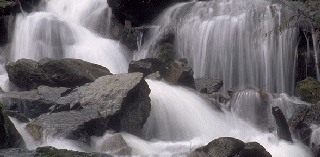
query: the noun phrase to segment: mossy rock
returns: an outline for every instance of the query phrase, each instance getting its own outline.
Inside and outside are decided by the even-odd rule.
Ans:
[[[161,45],[160,46],[157,53],[157,58],[163,62],[171,62],[173,61],[173,57],[175,52],[173,44],[169,43],[165,43]]]
[[[298,85],[299,95],[301,99],[302,100],[311,103],[315,104],[316,103],[320,101],[320,82],[313,78],[309,77],[304,80],[298,82]]]
[[[38,147],[36,150],[35,157],[109,157],[109,155],[104,154],[90,153],[74,151],[69,150],[65,149],[58,149],[53,147],[47,146],[49,147]]]

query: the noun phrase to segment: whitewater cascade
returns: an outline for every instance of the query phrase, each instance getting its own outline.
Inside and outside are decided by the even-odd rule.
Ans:
[[[48,57],[57,59],[66,58],[75,58],[102,65],[108,68],[113,73],[120,73],[127,72],[129,56],[126,52],[127,50],[116,41],[104,38],[103,35],[98,34],[103,26],[105,28],[110,26],[110,18],[111,14],[107,2],[104,0],[81,0],[83,1],[71,0],[67,1],[63,0],[50,0],[44,4],[45,6],[38,12],[34,12],[28,15],[18,15],[16,22],[14,36],[12,44],[12,49],[9,60],[11,61],[15,61],[22,58],[37,60]]]
[[[295,73],[295,46],[297,43],[297,30],[289,28],[281,32],[276,28],[291,16],[282,6],[263,0],[246,1],[244,0],[217,0],[210,1],[178,4],[167,9],[157,20],[154,24],[155,28],[146,35],[147,40],[140,50],[135,54],[134,59],[137,60],[143,58],[156,56],[158,46],[157,42],[167,34],[173,32],[175,35],[175,49],[178,54],[176,58],[187,58],[195,73],[194,76],[197,78],[205,76],[211,76],[224,80],[223,92],[230,88],[246,88],[250,86],[267,90],[272,92],[293,94]]]

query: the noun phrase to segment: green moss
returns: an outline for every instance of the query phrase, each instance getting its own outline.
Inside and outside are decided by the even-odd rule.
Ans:
[[[13,6],[14,4],[14,2],[7,1],[3,0],[0,0],[0,8],[5,8],[9,6]]]
[[[173,45],[170,43],[165,43],[161,45],[158,50],[157,54],[157,58],[161,60],[163,62],[169,62],[173,61],[174,49]]]
[[[39,147],[36,149],[36,153],[35,156],[38,157],[70,157],[98,157],[98,155],[89,154],[89,153],[73,151],[65,149],[59,149],[52,147],[48,146],[50,147]]]
[[[310,78],[310,77],[306,79],[299,82],[298,83],[299,94],[301,99],[302,100],[310,103],[314,103],[314,104],[320,101],[320,82],[313,78]]]

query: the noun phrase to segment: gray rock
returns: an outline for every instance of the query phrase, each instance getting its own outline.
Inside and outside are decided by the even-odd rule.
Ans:
[[[257,142],[250,142],[245,144],[245,149],[244,149],[238,153],[235,157],[272,157],[272,155],[262,146]]]
[[[191,67],[190,67],[186,58],[182,58],[184,59],[181,59],[172,63],[169,68],[168,72],[164,75],[164,79],[168,82],[175,84],[181,85],[193,88],[195,88],[194,79],[193,75],[194,73]]]
[[[96,79],[101,76],[107,75],[111,75],[110,71],[106,68],[99,65],[87,62],[82,60],[76,59],[63,59],[57,60],[45,58],[38,62],[28,59],[21,59],[15,62],[11,62],[6,65],[6,69],[8,73],[9,80],[18,87],[23,90],[28,90],[35,89],[42,85],[54,87],[74,87],[82,85],[86,83],[92,82]]]
[[[98,111],[90,109],[79,110],[62,112],[48,114],[44,114],[35,119],[31,122],[27,124],[26,128],[33,138],[38,141],[42,141],[44,139],[48,136],[58,137],[62,137],[68,139],[75,140],[86,145],[90,145],[90,140],[91,142],[90,136],[102,136],[107,129],[106,122],[107,120],[101,116],[101,115]]]
[[[207,77],[203,77],[201,78],[195,79],[195,86],[196,90],[202,93],[212,94],[214,92],[218,92],[219,90],[223,85],[223,81],[220,79],[218,79],[206,76]]]
[[[243,141],[230,137],[223,137],[216,139],[208,143],[207,145],[196,149],[196,151],[203,152],[209,156],[210,157],[227,157],[236,155],[238,153],[245,148],[245,144]]]
[[[159,72],[162,76],[166,73],[167,69],[166,68],[166,64],[162,62],[157,58],[145,58],[147,59],[142,59],[138,61],[132,61],[130,62],[128,72],[131,73],[135,72],[139,72],[143,73],[144,77],[153,73]]]
[[[2,95],[2,101],[7,108],[9,110],[13,111],[17,111],[21,113],[26,117],[29,118],[33,118],[37,117],[42,114],[51,111],[48,109],[52,106],[56,105],[56,102],[58,98],[60,98],[61,94],[67,91],[69,89],[62,87],[58,88],[52,87],[41,86],[36,90],[29,91],[15,92],[9,92]]]
[[[16,148],[12,148],[8,149],[0,149],[0,157],[33,157],[35,156],[35,152],[34,151],[26,150],[28,149]]]
[[[26,146],[24,141],[22,137],[15,127],[14,125],[9,118],[9,117],[3,114],[3,104],[0,103],[0,149],[13,148],[25,148]]]
[[[149,87],[143,78],[143,73],[130,73],[126,74],[110,75],[101,77],[92,83],[86,85],[81,87],[77,88],[65,97],[61,97],[58,101],[59,104],[65,104],[70,103],[72,108],[74,104],[80,103],[83,108],[92,109],[96,109],[101,113],[103,117],[109,118],[108,127],[110,127],[116,131],[125,131],[132,134],[136,135],[140,135],[142,128],[146,120],[149,116],[151,108],[150,99],[149,95],[150,91]]]
[[[101,152],[108,152],[108,154],[117,155],[131,155],[132,151],[132,148],[129,147],[126,142],[123,138],[121,134],[115,134],[110,137],[101,144],[98,149],[100,153]]]

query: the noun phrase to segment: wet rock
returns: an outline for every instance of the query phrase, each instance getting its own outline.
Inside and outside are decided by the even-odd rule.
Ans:
[[[62,156],[68,157],[66,156],[75,157],[112,157],[111,155],[98,153],[93,153],[81,152],[64,149],[58,149],[54,147],[48,146],[46,147],[38,147],[35,151],[35,156],[38,157],[64,157]]]
[[[195,86],[196,90],[202,93],[212,94],[214,92],[218,92],[219,90],[223,85],[223,81],[220,79],[213,78],[211,77],[206,76],[201,78],[195,79]]]
[[[106,68],[96,64],[91,63],[77,59],[63,59],[57,60],[45,58],[37,62],[32,60],[26,59],[21,59],[15,62],[10,62],[6,65],[6,69],[8,73],[9,80],[22,90],[28,90],[35,89],[42,85],[54,87],[74,87],[83,85],[86,83],[92,82],[96,79],[101,76],[107,75],[111,75],[110,71]]]
[[[3,157],[33,157],[35,156],[35,152],[34,151],[26,150],[28,149],[16,148],[11,148],[9,149],[0,149],[0,156]]]
[[[3,110],[4,105],[1,102],[0,104],[0,149],[13,148],[25,148],[26,146],[24,141],[22,137],[18,131],[16,129],[14,125],[11,121],[8,116],[4,115]]]
[[[94,82],[81,87],[77,88],[65,97],[61,97],[58,101],[59,104],[65,104],[70,103],[72,108],[76,103],[80,103],[83,108],[91,109],[95,109],[99,111],[103,116],[109,119],[107,126],[118,132],[123,131],[136,135],[140,135],[141,129],[149,116],[151,108],[150,100],[149,95],[150,91],[149,87],[143,78],[143,73],[130,73],[128,74],[123,74],[104,76],[99,78]]]
[[[60,98],[61,93],[62,93],[68,90],[68,88],[57,88],[40,86],[37,90],[28,91],[16,92],[9,92],[2,95],[2,100],[8,110],[15,111],[19,112],[28,118],[35,118],[44,113],[48,113],[50,111],[50,107],[51,107],[57,104],[56,102],[58,98]]]
[[[15,118],[22,123],[28,123],[29,121],[29,119],[25,116],[19,112],[17,111],[15,111],[5,110],[4,113],[7,117],[8,116]]]
[[[209,156],[210,157],[224,157],[233,156],[235,155],[245,148],[245,144],[243,141],[230,137],[223,137],[216,139],[208,143],[207,145],[196,149],[196,151],[203,152]]]
[[[164,75],[164,79],[168,82],[175,84],[186,86],[191,88],[195,88],[194,80],[193,75],[194,73],[191,67],[190,67],[186,58],[182,58],[184,59],[181,59],[172,63],[169,68],[168,72]]]
[[[118,19],[124,24],[126,19],[132,22],[132,26],[138,26],[147,23],[151,22],[160,12],[173,3],[185,1],[186,3],[186,0],[152,0],[148,1],[138,0],[108,0],[108,4],[112,9],[113,13],[117,19]]]
[[[250,142],[245,144],[245,148],[238,153],[238,154],[234,156],[237,157],[272,157],[272,155],[267,151],[266,150],[266,149],[257,142]]]
[[[147,59],[142,59],[138,61],[132,61],[130,62],[128,72],[131,73],[136,72],[142,72],[144,77],[153,73],[159,72],[159,74],[163,76],[166,73],[167,69],[165,64],[157,58],[145,58]]]
[[[277,130],[278,136],[279,138],[287,141],[293,142],[292,139],[291,134],[289,130],[289,127],[287,123],[286,119],[284,115],[278,106],[274,107],[272,107],[272,113],[276,121],[277,126]]]
[[[319,125],[320,123],[320,103],[317,104],[309,106],[305,106],[305,105],[300,107],[287,122],[291,123],[297,120],[298,118],[303,117],[304,114],[307,109],[309,109],[309,111],[307,113],[303,122],[310,126],[312,125],[310,124],[315,124]]]
[[[98,150],[100,151],[98,152],[108,152],[108,154],[117,155],[131,155],[132,151],[132,148],[129,147],[126,142],[123,138],[121,134],[117,134],[113,135],[106,140],[100,145],[99,146]]]
[[[101,115],[98,111],[91,109],[84,109],[82,110],[78,110],[62,112],[48,114],[44,114],[35,119],[31,122],[27,124],[26,128],[33,138],[38,141],[42,141],[44,139],[48,136],[58,137],[62,137],[68,139],[75,140],[86,145],[90,146],[90,140],[91,142],[90,136],[102,136],[107,129],[106,122],[107,120],[101,116]]]
[[[316,102],[320,101],[320,82],[313,78],[309,77],[304,80],[298,82],[298,87],[297,85],[298,91],[298,95],[300,96],[301,100],[311,103],[318,103]]]

